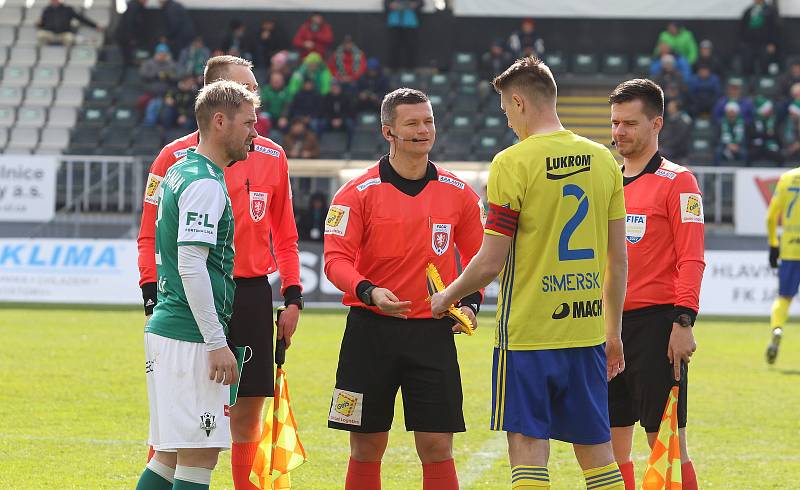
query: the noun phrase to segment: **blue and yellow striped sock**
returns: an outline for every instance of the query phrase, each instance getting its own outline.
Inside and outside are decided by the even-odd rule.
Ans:
[[[511,481],[512,483],[512,490],[522,490],[550,488],[550,484],[549,475],[547,467],[541,466],[519,465],[512,467]]]
[[[625,490],[625,484],[617,463],[614,462],[606,466],[582,471],[583,472],[587,487],[587,490]]]

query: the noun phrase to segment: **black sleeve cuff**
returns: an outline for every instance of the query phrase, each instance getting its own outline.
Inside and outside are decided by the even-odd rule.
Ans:
[[[286,288],[283,294],[284,299],[287,303],[293,300],[299,299],[302,295],[302,291],[300,285],[291,285]]]
[[[157,289],[155,281],[150,283],[145,283],[141,285],[142,294],[144,311],[145,315],[147,316],[152,314],[154,308],[158,301],[157,296]]]
[[[356,297],[360,299],[365,290],[375,285],[368,280],[361,280],[363,281],[359,282],[357,286],[355,291],[356,295]]]
[[[673,310],[673,319],[677,322],[679,316],[685,314],[689,316],[692,327],[695,322],[697,316],[697,312],[690,308],[683,306],[675,306]]]
[[[475,292],[466,296],[459,301],[459,306],[465,306],[470,307],[473,311],[473,313],[477,315],[480,310],[480,307],[482,299],[480,292]]]

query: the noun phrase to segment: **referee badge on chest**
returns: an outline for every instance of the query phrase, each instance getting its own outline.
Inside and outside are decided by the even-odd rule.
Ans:
[[[631,244],[636,244],[644,237],[646,230],[646,224],[647,216],[643,214],[626,214],[626,240]]]
[[[445,253],[449,247],[451,234],[451,224],[438,224],[434,223],[432,227],[432,249],[437,255],[441,255]]]
[[[264,192],[249,191],[250,203],[250,216],[254,222],[259,222],[265,215],[267,206],[268,194]]]

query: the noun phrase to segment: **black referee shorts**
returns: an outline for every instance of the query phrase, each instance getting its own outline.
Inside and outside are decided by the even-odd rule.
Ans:
[[[249,346],[252,351],[252,355],[243,366],[238,393],[238,397],[272,397],[274,393],[274,379],[273,366],[274,362],[273,345],[274,330],[272,312],[272,289],[266,277],[255,278],[235,278],[236,286],[228,336],[231,342],[237,346]]]
[[[329,428],[365,433],[385,432],[391,429],[397,392],[401,387],[406,430],[411,431],[452,433],[465,431],[462,404],[463,400],[460,374],[451,319],[401,319],[379,315],[363,308],[352,307],[348,315],[347,323],[341,347],[334,391],[329,414]]]
[[[610,381],[608,389],[610,425],[614,427],[624,427],[634,425],[638,420],[648,433],[657,432],[664,412],[669,392],[674,384],[674,372],[667,356],[667,352],[673,321],[673,305],[660,305],[623,312],[622,338],[625,356],[625,371]],[[687,403],[688,367],[682,373],[679,388],[678,411],[678,425],[681,429],[687,425]]]

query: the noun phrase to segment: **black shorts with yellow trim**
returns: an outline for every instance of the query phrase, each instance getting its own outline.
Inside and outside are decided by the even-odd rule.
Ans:
[[[674,369],[667,356],[669,340],[673,325],[673,305],[656,305],[634,310],[624,311],[623,316],[622,338],[625,356],[625,370],[609,382],[609,414],[612,427],[627,427],[639,422],[646,432],[653,433],[658,431],[671,388],[674,384]],[[688,368],[684,367],[679,385],[678,410],[678,425],[681,429],[687,425],[687,404]]]
[[[466,431],[462,408],[463,399],[460,373],[451,319],[401,319],[380,315],[362,308],[354,307],[349,312],[340,352],[335,385],[329,413],[328,426],[335,429],[364,433],[386,432],[391,429],[397,392],[401,388],[406,431],[453,433]]]
[[[273,365],[274,361],[273,346],[274,329],[272,311],[272,291],[267,276],[251,278],[235,278],[236,286],[228,337],[235,346],[249,346],[253,353],[243,365],[238,393],[238,397],[272,397],[274,393],[274,384]]]

